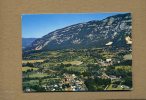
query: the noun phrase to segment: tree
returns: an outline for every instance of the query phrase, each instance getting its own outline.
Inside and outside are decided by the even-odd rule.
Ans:
[[[132,87],[132,78],[130,77],[125,78],[123,79],[125,80],[123,84],[128,86],[131,87]]]
[[[35,66],[31,63],[27,62],[26,65],[26,66],[30,67],[34,67]]]
[[[85,84],[89,91],[96,91],[97,89],[96,84],[94,79],[87,79],[85,82]]]

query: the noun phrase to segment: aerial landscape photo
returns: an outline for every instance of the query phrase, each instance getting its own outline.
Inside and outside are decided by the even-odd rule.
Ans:
[[[128,91],[133,89],[132,80],[132,17],[131,13],[127,12],[108,12],[104,13],[81,13],[47,14],[24,14],[21,16],[22,24],[22,84],[22,88],[24,92],[70,92],[68,91],[77,92],[83,92],[114,91]]]

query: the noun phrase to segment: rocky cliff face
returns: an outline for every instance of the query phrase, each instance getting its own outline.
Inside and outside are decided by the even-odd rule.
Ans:
[[[68,26],[64,28],[56,30],[50,33],[49,33],[41,38],[35,40],[27,49],[32,50],[51,50],[64,49],[75,48],[73,49],[79,48],[83,48],[102,47],[108,46],[121,47],[125,47],[130,45],[128,44],[132,44],[131,34],[132,26],[132,21],[130,12],[125,14],[120,14],[113,16],[108,17],[102,20],[95,20],[84,23],[79,23],[74,25]]]

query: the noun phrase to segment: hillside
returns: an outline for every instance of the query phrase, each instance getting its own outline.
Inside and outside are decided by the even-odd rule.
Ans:
[[[125,13],[127,14],[120,14],[113,16],[108,17],[102,20],[93,20],[88,22],[80,23],[65,27],[66,28],[59,29],[49,33],[41,38],[37,39],[33,42],[31,44],[26,50],[52,50],[65,49],[69,49],[73,48],[74,49],[83,48],[102,47],[110,46],[118,48],[122,47],[123,48],[127,47],[126,48],[131,46],[132,42],[131,35],[132,24],[131,15],[130,13]]]

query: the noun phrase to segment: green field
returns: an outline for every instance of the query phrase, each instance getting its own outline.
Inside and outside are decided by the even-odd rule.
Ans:
[[[22,67],[22,71],[25,71],[33,69],[34,70],[38,70],[39,68],[26,67]]]
[[[22,63],[23,67],[22,66],[23,78],[23,89],[26,93],[28,88],[33,91],[75,91],[73,90],[80,91],[91,91],[112,90],[131,90],[132,86],[132,60],[131,52],[126,50],[119,51],[119,50],[115,51],[109,50],[102,50],[102,48],[93,48],[91,49],[84,49],[72,50],[66,49],[68,50],[47,51],[43,51],[35,53],[32,53],[28,55],[23,55],[23,59],[24,59]]]
[[[125,88],[121,86],[123,85],[119,85],[116,87],[114,87],[114,84],[110,84],[106,90],[129,90],[129,88]]]
[[[67,64],[78,65],[82,64],[84,62],[78,61],[64,61],[63,64]]]
[[[23,60],[22,63],[32,63],[39,62],[43,62],[45,60]]]
[[[41,78],[49,75],[45,73],[35,73],[37,74],[32,74],[28,76],[31,78]]]

